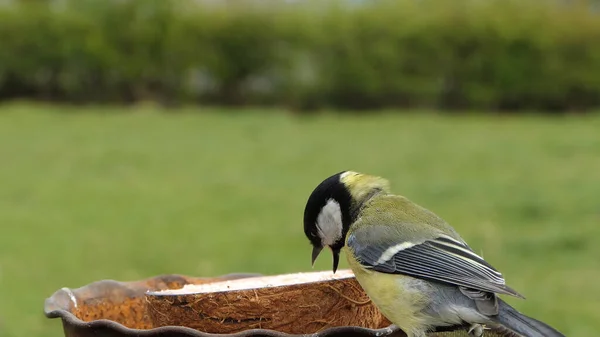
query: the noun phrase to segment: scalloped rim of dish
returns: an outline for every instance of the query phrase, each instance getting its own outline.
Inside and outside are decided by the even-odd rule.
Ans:
[[[289,334],[273,330],[261,329],[253,329],[231,334],[216,334],[199,331],[191,328],[180,326],[170,326],[147,329],[135,329],[127,327],[115,321],[102,319],[86,322],[80,319],[71,312],[71,305],[76,308],[77,304],[75,293],[100,284],[112,283],[116,287],[129,288],[132,284],[170,277],[187,277],[179,274],[169,274],[151,277],[143,280],[123,282],[108,279],[97,281],[81,287],[73,289],[65,287],[58,290],[45,300],[44,307],[45,316],[50,319],[61,318],[64,324],[71,325],[80,329],[95,330],[101,328],[108,328],[125,336],[154,337],[172,334],[184,335],[194,337],[244,337],[263,336],[282,337],[303,336],[320,337],[345,336],[351,333],[355,336],[374,337],[384,337],[400,331],[393,325],[380,329],[373,329],[349,326],[329,328],[317,333],[306,335]],[[215,277],[209,277],[205,279],[234,279],[250,277],[263,276],[259,274],[227,274]]]
[[[136,281],[118,281],[107,279],[93,282],[75,289],[64,287],[58,290],[45,300],[44,307],[44,315],[50,319],[61,318],[64,325],[72,326],[78,329],[94,331],[98,329],[107,328],[124,336],[149,337],[169,336],[173,334],[177,336],[202,337],[253,337],[257,336],[266,337],[340,337],[344,336],[365,337],[399,337],[406,336],[399,328],[394,325],[379,329],[349,326],[329,328],[313,334],[290,334],[273,330],[263,329],[253,329],[231,334],[218,334],[203,332],[191,328],[180,326],[169,326],[146,329],[135,329],[127,327],[115,321],[102,319],[86,322],[80,319],[71,312],[71,305],[77,308],[76,293],[98,285],[111,283],[116,287],[120,287],[124,289],[130,289],[133,284],[171,278],[188,278],[188,276],[177,274],[164,274]],[[259,274],[232,273],[214,277],[193,277],[197,279],[215,279],[230,280],[249,277],[266,276]],[[462,330],[468,326],[439,329],[437,332]]]

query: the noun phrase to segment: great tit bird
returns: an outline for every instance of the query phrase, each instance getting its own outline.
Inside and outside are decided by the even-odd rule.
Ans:
[[[380,177],[344,170],[324,180],[311,193],[304,211],[304,231],[313,247],[312,256],[312,265],[324,247],[330,248],[333,254],[333,272],[337,271],[340,252],[343,251],[358,282],[373,302],[388,319],[410,337],[425,337],[426,333],[450,327],[467,326],[471,335],[482,336],[484,328],[494,327],[514,335],[528,337],[556,337],[564,335],[544,323],[522,314],[496,296],[501,294],[525,298],[506,284],[503,275],[473,251],[454,229],[437,215],[402,196],[392,194],[387,180]]]

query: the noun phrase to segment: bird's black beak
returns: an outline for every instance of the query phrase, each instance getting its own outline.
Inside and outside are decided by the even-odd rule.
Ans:
[[[339,257],[340,251],[335,249],[332,249],[333,259],[333,272],[334,274],[337,270],[339,262]],[[315,261],[320,254],[321,250],[322,252],[323,247],[313,246],[312,257],[312,262],[311,260],[313,267]]]
[[[320,253],[323,247],[315,246],[313,246],[312,256],[312,260],[311,260],[313,268],[314,266],[315,260],[316,260]]]
[[[333,256],[333,274],[334,272],[334,275],[337,270],[339,262],[339,257],[340,251],[338,250],[332,250]]]

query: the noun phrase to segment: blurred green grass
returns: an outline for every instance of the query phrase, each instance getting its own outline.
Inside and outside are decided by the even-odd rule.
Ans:
[[[485,116],[439,116],[434,113],[295,116],[281,111],[186,109],[166,114],[152,107],[124,108],[74,108],[13,104],[0,107],[0,335],[9,337],[24,336],[39,337],[63,335],[59,320],[48,320],[42,315],[43,300],[61,287],[78,287],[100,279],[134,280],[164,273],[210,276],[234,272],[285,273],[311,270],[309,245],[302,232],[302,215],[305,199],[324,177],[346,168],[385,176],[391,180],[394,191],[403,194],[447,219],[477,251],[504,273],[508,283],[527,297],[527,301],[506,299],[520,310],[555,326],[569,336],[592,336],[600,330],[600,246],[595,242],[600,235],[600,116],[543,117]],[[314,269],[330,270],[330,256],[322,255]]]

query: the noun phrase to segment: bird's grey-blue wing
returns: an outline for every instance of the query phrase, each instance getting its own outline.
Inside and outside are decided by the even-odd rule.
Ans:
[[[506,285],[503,275],[482,258],[473,252],[471,248],[463,242],[445,235],[440,235],[432,239],[419,242],[404,242],[394,241],[389,232],[389,227],[381,226],[370,226],[365,228],[360,228],[350,233],[347,239],[347,246],[364,267],[378,272],[394,274],[402,274],[422,279],[450,284],[461,287],[466,296],[478,296],[478,291],[504,294],[524,298],[520,294]]]

